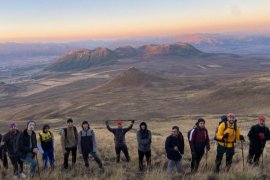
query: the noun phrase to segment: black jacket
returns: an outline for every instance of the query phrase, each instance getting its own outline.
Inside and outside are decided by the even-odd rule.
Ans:
[[[3,141],[5,144],[6,149],[7,147],[7,151],[9,155],[10,156],[16,156],[18,151],[18,143],[19,137],[21,133],[18,129],[16,132],[16,133],[9,132],[4,135]]]
[[[19,155],[21,158],[25,158],[28,153],[32,153],[34,158],[33,148],[37,148],[37,144],[36,133],[33,131],[31,136],[30,137],[27,131],[27,129],[25,129],[21,134],[19,138],[18,147],[18,151]],[[31,137],[32,146],[30,149],[30,139]]]
[[[179,133],[178,137],[175,137],[171,135],[167,137],[165,144],[165,149],[167,154],[167,158],[171,160],[175,160],[176,161],[181,160],[182,156],[183,153],[184,155],[184,140],[183,136],[179,131]],[[174,150],[174,147],[177,146],[179,151]]]
[[[261,126],[258,124],[253,126],[252,126],[248,134],[249,139],[251,144],[255,146],[261,146],[259,147],[263,146],[263,148],[267,140],[270,140],[270,133],[269,128],[265,126]],[[259,136],[260,133],[264,134],[264,138],[265,137],[262,141]]]

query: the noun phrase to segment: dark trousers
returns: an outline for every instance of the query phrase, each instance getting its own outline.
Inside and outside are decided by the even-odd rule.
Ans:
[[[67,169],[68,167],[68,160],[70,152],[72,153],[72,164],[74,165],[76,162],[77,148],[78,147],[74,147],[72,148],[65,148],[66,152],[64,155],[64,168]]]
[[[234,147],[230,148],[224,147],[218,144],[217,151],[217,153],[215,163],[215,172],[219,172],[220,170],[220,166],[223,158],[223,154],[226,153],[226,170],[228,171],[230,168],[232,163],[232,159],[235,152]]]
[[[200,162],[204,154],[205,153],[196,153],[196,156],[192,155],[191,167],[191,171],[193,172],[197,172]]]
[[[149,167],[151,163],[151,151],[146,151],[146,152],[138,150],[139,160],[139,169],[142,170],[144,169],[143,160],[145,155],[146,159],[148,168]]]
[[[89,167],[89,162],[88,157],[89,159],[89,153],[91,155],[99,166],[99,168],[102,168],[103,166],[101,161],[97,154],[94,152],[83,152],[82,155],[83,153],[83,157],[85,164],[86,167]]]
[[[120,161],[120,156],[121,150],[123,152],[126,158],[127,162],[131,161],[130,160],[130,159],[127,146],[125,145],[127,144],[119,144],[115,146],[115,149],[117,157],[117,163],[121,162]]]
[[[52,149],[48,151],[44,151],[43,156],[42,154],[43,165],[43,169],[47,169],[47,162],[49,158],[49,160],[50,166],[52,170],[54,169],[55,165],[54,150],[55,149]]]
[[[261,145],[257,145],[250,143],[249,148],[249,154],[247,158],[248,163],[250,164],[259,165],[259,160],[263,152],[264,148],[265,147]]]
[[[9,157],[14,169],[14,175],[18,175],[18,174],[23,172],[23,163],[19,157],[20,156],[14,155],[10,156]],[[20,167],[20,172],[19,169],[19,165]]]
[[[0,150],[1,155],[0,156],[1,161],[2,160],[4,168],[8,169],[8,164],[7,155],[4,151],[4,154],[2,151],[4,150]]]

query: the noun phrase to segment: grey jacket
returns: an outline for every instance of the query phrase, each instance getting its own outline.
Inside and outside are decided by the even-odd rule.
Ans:
[[[138,150],[141,151],[146,152],[151,151],[151,147],[152,139],[151,131],[149,130],[145,130],[145,132],[141,130],[139,130],[138,129],[137,134]]]
[[[82,132],[81,130],[78,136],[78,150],[82,151],[83,152],[96,152],[97,145],[96,142],[95,134],[93,130],[92,129],[88,129],[87,131],[82,130]]]

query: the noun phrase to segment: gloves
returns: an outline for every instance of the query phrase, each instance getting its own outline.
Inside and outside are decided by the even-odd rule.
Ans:
[[[109,120],[106,120],[106,124],[107,126],[109,122],[107,121]]]
[[[208,146],[206,147],[207,151],[210,151],[210,146]]]
[[[228,138],[229,137],[229,133],[225,133],[227,134],[224,134],[222,140],[223,138],[223,140]]]
[[[261,141],[265,140],[265,136],[264,133],[259,133],[258,135],[260,140],[263,140]]]
[[[240,141],[245,141],[245,139],[243,135],[240,135]]]
[[[135,120],[132,120],[131,123],[134,124]]]

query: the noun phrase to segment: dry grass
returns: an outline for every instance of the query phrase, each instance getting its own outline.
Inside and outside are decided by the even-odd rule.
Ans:
[[[152,168],[149,172],[140,173],[138,170],[138,162],[136,134],[135,128],[127,134],[127,140],[131,158],[131,161],[128,165],[123,158],[120,164],[115,163],[115,156],[113,138],[112,134],[106,130],[104,124],[96,123],[91,125],[95,130],[97,139],[98,153],[105,165],[105,172],[101,173],[98,168],[97,164],[90,157],[90,168],[86,169],[84,166],[82,156],[78,155],[76,166],[66,171],[62,169],[63,157],[60,146],[60,140],[56,130],[55,132],[56,140],[56,165],[57,167],[54,172],[41,172],[41,178],[37,175],[35,179],[49,179],[53,180],[60,179],[80,179],[84,178],[89,179],[141,179],[153,180],[176,179],[209,179],[207,180],[216,179],[226,180],[233,179],[269,179],[270,176],[269,171],[270,169],[267,165],[270,161],[268,154],[270,151],[269,145],[265,150],[264,162],[266,166],[263,173],[259,166],[255,168],[247,166],[243,171],[242,164],[241,150],[239,144],[236,145],[236,153],[233,160],[233,165],[229,173],[223,172],[214,175],[213,170],[216,152],[216,147],[215,142],[211,141],[211,149],[208,155],[208,168],[205,167],[205,157],[202,159],[201,166],[198,173],[194,174],[190,174],[190,162],[191,158],[189,146],[187,140],[185,139],[185,154],[182,162],[183,168],[183,173],[174,175],[171,177],[167,176],[166,169],[166,163],[167,161],[164,149],[164,142],[166,137],[170,134],[171,128],[174,124],[179,126],[185,138],[188,131],[194,124],[197,117],[191,116],[172,119],[164,121],[160,120],[156,121],[148,121],[149,127],[152,131],[153,135],[152,152]],[[250,126],[257,122],[251,119],[253,118],[243,117],[239,117],[239,126],[242,127],[242,134],[246,135]],[[217,120],[216,116],[208,116],[206,117],[210,138],[212,138],[216,128]],[[246,141],[244,151],[246,159],[248,148],[248,143]],[[12,174],[12,167],[5,173],[8,174]],[[136,122],[134,126],[137,130],[139,122]],[[41,167],[41,160],[39,154],[39,162]],[[225,162],[223,162],[222,168]]]

